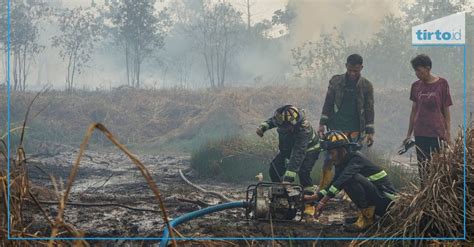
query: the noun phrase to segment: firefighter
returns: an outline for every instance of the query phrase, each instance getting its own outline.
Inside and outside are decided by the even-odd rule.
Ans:
[[[388,178],[386,171],[374,164],[361,153],[350,147],[357,144],[349,141],[348,137],[342,131],[329,131],[321,143],[321,148],[328,151],[331,159],[335,166],[335,175],[330,185],[323,189],[313,196],[305,196],[305,199],[319,202],[316,208],[316,216],[318,216],[329,199],[333,197],[343,189],[346,193],[359,209],[358,217],[355,223],[346,226],[346,230],[354,232],[365,230],[374,223],[375,215],[381,216],[385,214],[395,197],[396,190]]]
[[[291,105],[286,105],[279,108],[275,111],[274,116],[259,125],[256,132],[261,137],[263,138],[264,132],[273,128],[277,128],[279,140],[279,152],[271,163],[269,172],[272,182],[283,182],[294,183],[297,174],[306,195],[314,195],[315,189],[310,174],[315,163],[319,156],[320,151],[319,138],[313,129],[309,121],[305,119],[304,110]],[[304,212],[308,219],[312,219],[315,211],[313,203],[308,203],[305,207]]]

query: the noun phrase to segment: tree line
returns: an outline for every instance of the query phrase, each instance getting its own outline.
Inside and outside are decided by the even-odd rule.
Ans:
[[[410,58],[417,52],[429,53],[435,61],[455,61],[462,53],[460,48],[444,49],[411,47],[411,26],[464,10],[472,4],[465,0],[447,1],[420,0],[408,6],[400,5],[403,16],[389,15],[383,19],[381,29],[368,39],[356,42],[347,39],[343,31],[336,27],[321,33],[318,39],[310,40],[289,49],[290,58],[277,61],[291,38],[292,32],[298,13],[289,3],[284,9],[276,10],[271,19],[254,21],[254,0],[241,0],[243,12],[227,1],[193,0],[174,0],[169,4],[154,0],[105,0],[99,3],[92,1],[90,5],[67,9],[57,2],[42,0],[11,0],[11,28],[10,45],[11,67],[11,90],[25,91],[28,87],[29,74],[38,57],[48,45],[57,49],[66,69],[64,80],[65,89],[71,91],[77,88],[76,76],[90,69],[88,65],[99,47],[109,47],[123,66],[125,73],[124,84],[137,89],[143,85],[142,71],[152,69],[158,71],[163,78],[169,73],[174,74],[174,83],[184,86],[189,84],[196,71],[203,77],[207,87],[219,88],[245,81],[259,84],[263,77],[257,70],[275,71],[279,77],[273,80],[297,80],[309,83],[319,82],[325,84],[332,74],[343,73],[344,59],[348,54],[356,52],[362,54],[367,62],[366,72],[374,76],[370,79],[387,85],[414,79],[412,73],[408,72]],[[2,7],[0,11],[1,39],[0,45],[3,53],[3,70],[6,71],[7,45],[7,0],[0,0]],[[462,67],[455,63],[444,63],[439,68],[441,73],[453,74],[453,80],[462,80]],[[56,25],[57,31],[45,45],[38,40],[45,25]],[[283,26],[287,33],[277,37],[271,32],[278,26]],[[269,68],[265,68],[266,62],[273,62]],[[6,83],[6,73],[1,83]]]

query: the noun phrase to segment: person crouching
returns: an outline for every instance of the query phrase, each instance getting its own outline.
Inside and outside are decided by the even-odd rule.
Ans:
[[[291,105],[284,105],[275,111],[274,116],[259,125],[256,132],[262,138],[265,132],[273,128],[277,128],[279,143],[279,152],[270,164],[269,172],[272,182],[277,182],[294,183],[297,175],[301,184],[304,189],[304,193],[308,195],[314,195],[315,189],[312,182],[311,176],[311,172],[319,156],[320,150],[320,145],[319,138],[309,121],[305,118],[304,110]],[[305,204],[304,219],[314,219],[315,206],[311,203]]]
[[[305,196],[305,200],[320,202],[316,207],[316,216],[320,215],[325,205],[328,201],[343,189],[359,210],[358,217],[355,223],[346,226],[346,231],[356,232],[365,230],[375,222],[375,215],[381,216],[385,214],[394,199],[396,195],[396,190],[388,178],[387,172],[369,160],[365,155],[353,148],[356,143],[352,143],[342,131],[331,131],[326,134],[324,141],[321,144],[321,148],[328,151],[332,160],[335,165],[335,175],[331,183],[326,188],[322,189],[316,194],[312,196]]]

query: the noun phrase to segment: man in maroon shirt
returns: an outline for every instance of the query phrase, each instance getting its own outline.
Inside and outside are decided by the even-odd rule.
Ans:
[[[430,58],[422,53],[411,60],[412,66],[419,80],[412,84],[410,95],[410,100],[413,102],[409,122],[409,126],[405,143],[410,140],[413,133],[417,147],[417,157],[421,182],[422,187],[425,179],[430,168],[428,167],[432,152],[437,151],[441,148],[443,143],[450,141],[450,115],[449,108],[452,104],[448,83],[446,79],[431,74],[432,63]]]

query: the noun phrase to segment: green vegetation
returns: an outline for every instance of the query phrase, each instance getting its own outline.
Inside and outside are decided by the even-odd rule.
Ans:
[[[393,164],[390,160],[385,158],[378,153],[374,152],[371,150],[368,154],[368,158],[373,162],[378,165],[384,168],[384,169],[388,174],[390,180],[397,189],[402,190],[411,184],[410,183],[418,184],[418,178],[419,180],[418,174],[416,169],[413,170],[403,166],[397,164]]]
[[[192,154],[191,163],[192,167],[198,171],[200,177],[205,178],[211,178],[220,181],[240,182],[255,181],[255,175],[262,171],[266,181],[270,180],[268,173],[269,165],[274,156],[277,152],[277,141],[276,136],[266,137],[267,142],[253,138],[244,138],[233,136],[222,139],[217,139],[209,142],[198,149]],[[375,163],[383,167],[389,175],[390,179],[396,188],[401,189],[405,187],[417,177],[417,173],[413,173],[400,166],[390,164],[390,161],[375,153],[371,150],[368,157]],[[321,169],[324,158],[324,153],[321,154],[312,171],[311,175],[314,184],[318,184],[321,174]]]
[[[268,165],[276,151],[272,144],[273,140],[269,142],[257,141],[251,138],[242,138],[233,136],[225,138],[211,141],[204,145],[192,154],[191,162],[191,166],[198,171],[199,175],[204,178],[211,178],[219,181],[242,182],[255,181],[255,176],[262,171],[264,178],[269,179],[268,170]]]

